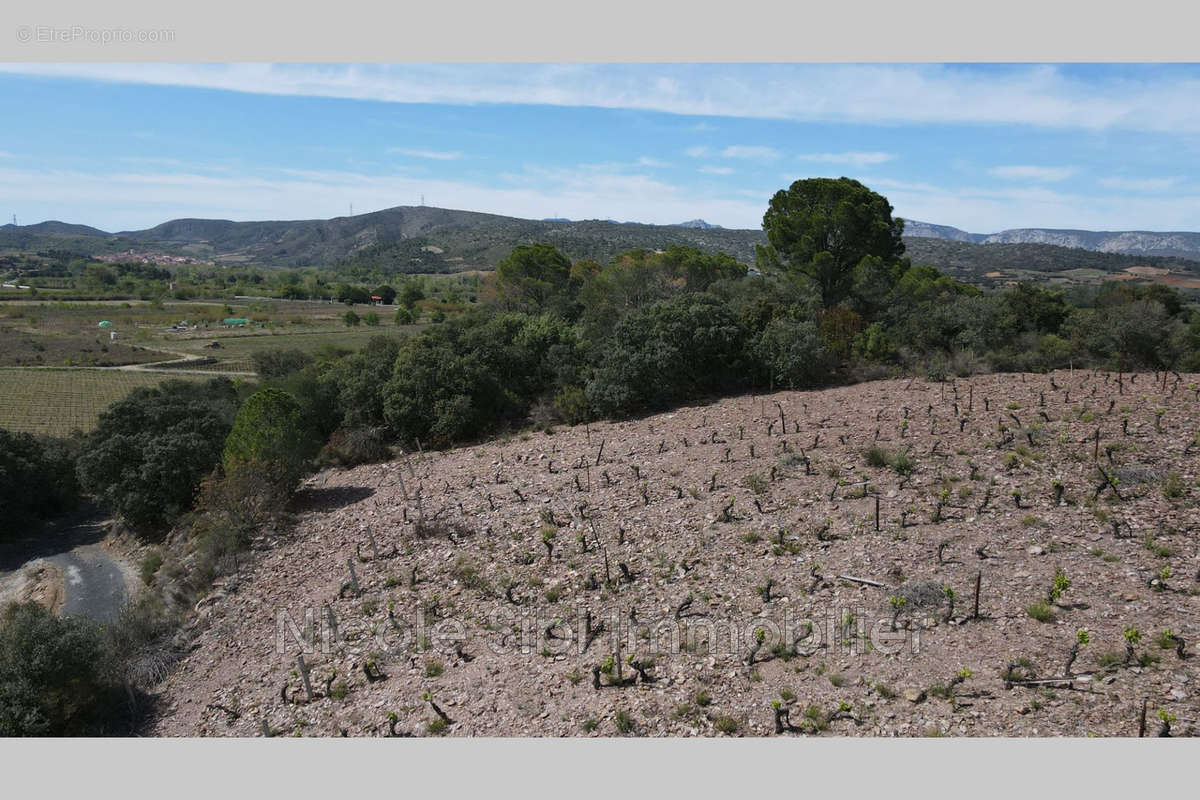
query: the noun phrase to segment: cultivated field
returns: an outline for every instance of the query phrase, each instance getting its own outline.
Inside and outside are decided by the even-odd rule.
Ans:
[[[1198,480],[1200,377],[1077,373],[995,375],[944,383],[896,379],[828,390],[742,397],[637,420],[561,429],[316,476],[299,495],[294,524],[262,532],[253,561],[201,603],[198,643],[163,686],[159,735],[752,736],[1135,736],[1145,703],[1148,736],[1168,724],[1176,735],[1200,729],[1200,617]]]
[[[256,332],[235,329],[225,333],[209,331],[202,335],[193,334],[170,341],[170,346],[179,351],[215,357],[222,361],[247,361],[254,353],[269,349],[296,349],[311,354],[326,348],[356,350],[363,348],[371,337],[380,335],[395,336],[405,335],[422,326],[387,326],[346,328],[339,322],[337,327],[299,332],[294,332],[287,329]],[[212,342],[219,342],[220,348],[211,348]]]
[[[169,378],[192,379],[197,376],[145,373],[120,370],[78,369],[2,368],[0,372],[0,427],[15,431],[65,436],[76,429],[87,431],[94,428],[99,415],[109,404],[123,398],[134,388],[156,385]]]
[[[348,311],[346,305],[307,301],[246,302],[227,306],[210,302],[126,303],[128,302],[14,302],[0,305],[0,366],[107,366],[156,362],[191,354],[216,359],[216,364],[175,366],[209,372],[253,372],[252,354],[267,349],[295,349],[314,354],[324,350],[356,351],[375,335],[402,336],[420,330],[423,325],[396,326],[391,323],[396,308],[354,307],[361,317],[374,310],[382,318],[379,326],[347,327],[341,317]],[[243,327],[224,327],[219,320],[233,316],[252,320]],[[173,324],[189,322],[187,330],[172,330]],[[101,319],[114,323],[112,328],[98,328]],[[109,340],[109,331],[116,331],[117,340]]]

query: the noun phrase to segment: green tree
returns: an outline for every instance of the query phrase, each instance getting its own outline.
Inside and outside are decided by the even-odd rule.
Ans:
[[[38,519],[45,519],[69,510],[78,502],[79,487],[74,464],[80,442],[73,440],[54,439],[23,433],[12,433],[0,427],[0,507],[4,523],[0,539],[7,535],[19,533],[23,527]]]
[[[1067,316],[1068,310],[1061,291],[1051,290],[1022,282],[1004,294],[1005,305],[1014,318],[1014,328],[1049,334],[1057,333]]]
[[[348,305],[361,304],[370,304],[370,295],[366,289],[358,286],[351,286],[347,284],[339,284],[336,295],[337,300]]]
[[[785,387],[790,389],[815,385],[827,380],[833,361],[818,326],[811,321],[780,318],[771,321],[753,344],[753,351],[767,375],[772,390]]]
[[[177,380],[168,381],[155,388],[139,388],[101,414],[96,430],[90,434],[76,464],[81,487],[141,534],[159,534],[191,507],[193,496],[202,478],[220,461],[222,444],[230,430],[236,407],[236,391],[232,382],[223,377],[201,385]]]
[[[251,360],[259,376],[266,378],[278,378],[302,369],[308,364],[312,362],[312,356],[299,349],[272,348],[255,351],[251,356]]]
[[[665,408],[677,402],[695,399],[697,395],[718,394],[746,386],[749,382],[745,353],[746,332],[725,305],[707,292],[681,296],[629,314],[619,321],[586,390],[590,405],[601,414],[624,415]]]
[[[348,310],[343,316],[343,320],[346,326],[351,327],[357,327],[361,322],[361,317],[352,310]]]
[[[551,310],[561,313],[566,313],[578,287],[572,279],[570,260],[550,244],[538,243],[514,247],[509,256],[498,263],[495,273],[495,282],[498,302],[507,310],[535,313]]]
[[[262,469],[281,485],[289,487],[295,484],[303,472],[305,459],[313,448],[313,443],[302,425],[302,407],[291,394],[276,388],[266,388],[250,396],[238,411],[231,430],[225,441],[223,461],[226,472],[231,473],[243,468]]]
[[[437,446],[472,438],[504,422],[519,419],[533,399],[545,393],[555,378],[548,356],[571,338],[570,327],[560,319],[546,315],[535,317],[522,314],[462,315],[401,341],[393,370],[383,392],[383,412],[389,427],[408,443],[417,440]]]
[[[384,284],[375,289],[373,295],[380,297],[384,305],[392,305],[397,296],[397,291],[390,285]]]
[[[349,428],[386,425],[383,409],[383,391],[392,374],[400,348],[399,339],[381,335],[372,337],[363,349],[336,362],[320,379],[336,394],[340,425]]]
[[[1114,369],[1127,370],[1138,367],[1144,367],[1156,370],[1173,368],[1187,350],[1187,325],[1172,316],[1160,302],[1148,300],[1139,300],[1122,304],[1081,311],[1074,314],[1064,328],[1071,332],[1077,331],[1091,352],[1098,357],[1107,360]]]
[[[99,736],[127,733],[130,727],[129,708],[125,701],[126,694],[116,677],[115,659],[99,627],[86,619],[55,616],[36,603],[10,603],[0,611],[0,737],[29,736]]]
[[[892,208],[886,199],[855,180],[843,177],[799,180],[773,196],[762,222],[770,245],[759,247],[757,260],[761,265],[807,276],[818,285],[824,307],[833,307],[849,297],[854,285],[855,269],[865,259],[873,256],[889,267],[898,263],[904,252],[902,239],[903,221],[892,217]]]
[[[410,311],[415,307],[416,303],[425,298],[424,292],[420,284],[414,280],[408,280],[404,284],[400,292],[399,298],[402,306]]]
[[[362,322],[368,326],[375,327],[379,326],[380,322],[380,317],[378,313],[374,312],[368,312],[363,318]]]

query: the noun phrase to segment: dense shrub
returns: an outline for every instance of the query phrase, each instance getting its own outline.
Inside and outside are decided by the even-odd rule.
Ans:
[[[107,508],[116,513],[136,532],[148,535],[162,532],[191,507],[193,496],[200,481],[220,460],[223,444],[232,424],[237,394],[231,381],[222,377],[199,385],[182,381],[168,381],[156,388],[139,388],[101,414],[96,430],[87,438],[86,447],[77,460],[77,471],[81,486]]]
[[[590,416],[590,408],[585,391],[580,386],[568,386],[559,391],[553,399],[553,407],[559,419],[569,425],[575,425],[588,420]]]
[[[546,389],[555,376],[547,358],[552,349],[570,338],[569,326],[561,320],[546,315],[502,314],[463,317],[430,329],[400,344],[393,373],[383,390],[383,413],[389,427],[406,441],[420,441],[437,446],[472,438],[494,427],[521,418],[536,397]]]
[[[189,532],[190,547],[193,552],[185,582],[179,589],[189,600],[201,596],[215,578],[235,571],[239,554],[247,549],[254,531],[282,511],[291,495],[291,486],[280,480],[278,475],[256,462],[236,462],[223,475],[215,473],[202,482]]]
[[[617,325],[611,342],[586,390],[591,406],[600,414],[617,416],[661,409],[702,396],[738,390],[750,384],[746,353],[746,331],[717,299],[707,294],[691,294],[630,313]]]
[[[3,516],[3,534],[15,534],[28,524],[60,514],[73,508],[78,503],[79,485],[75,470],[75,459],[78,446],[78,441],[42,437],[0,429],[0,512]]]
[[[359,427],[335,431],[318,456],[318,463],[323,466],[351,467],[362,464],[383,462],[391,458],[391,454],[386,429],[382,427]]]
[[[257,373],[263,378],[275,378],[282,377],[302,369],[312,361],[312,357],[300,350],[276,348],[254,352],[251,357]]]
[[[0,736],[92,736],[128,733],[132,716],[126,692],[117,678],[119,667],[102,630],[88,620],[70,617],[58,618],[36,603],[12,603],[0,610]]]
[[[767,376],[769,388],[794,388],[811,386],[827,380],[833,365],[833,359],[816,324],[810,321],[782,318],[771,321],[753,344],[753,349]]]
[[[341,425],[348,427],[381,426],[386,424],[383,405],[384,388],[391,377],[400,348],[400,339],[381,335],[372,337],[362,350],[339,361],[322,374],[321,380],[336,399],[337,411]]]

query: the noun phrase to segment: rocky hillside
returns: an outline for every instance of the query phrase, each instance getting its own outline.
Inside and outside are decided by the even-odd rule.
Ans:
[[[1198,440],[1200,377],[1057,372],[1051,375],[995,375],[941,384],[903,378],[829,390],[740,397],[648,418],[541,432],[314,477],[299,495],[292,521],[261,533],[251,563],[199,605],[195,647],[162,687],[157,735],[748,736],[1135,736],[1144,702],[1148,736],[1160,731],[1159,709],[1175,736],[1200,728],[1200,659],[1191,656],[1200,639]]]

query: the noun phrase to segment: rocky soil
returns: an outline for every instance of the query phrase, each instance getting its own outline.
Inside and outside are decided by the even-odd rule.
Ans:
[[[262,533],[250,564],[198,606],[203,624],[194,649],[161,687],[161,710],[151,732],[171,736],[427,736],[793,736],[1136,736],[1144,702],[1146,736],[1158,735],[1164,715],[1174,736],[1200,728],[1200,598],[1199,377],[1057,372],[1051,375],[991,375],[942,383],[901,379],[826,390],[740,397],[642,419],[535,433],[313,477],[298,498],[293,522]]]

